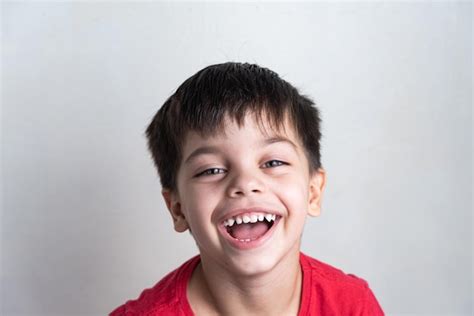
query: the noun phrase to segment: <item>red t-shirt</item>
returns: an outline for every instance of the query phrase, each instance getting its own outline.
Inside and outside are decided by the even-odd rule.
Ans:
[[[300,262],[303,274],[303,284],[301,302],[298,316],[334,316],[338,315],[345,316],[383,316],[384,312],[364,279],[358,277],[352,274],[346,274],[341,270],[306,255],[300,252]],[[171,272],[152,288],[144,290],[136,300],[129,300],[123,305],[115,309],[109,316],[154,315],[169,315],[190,316],[194,315],[186,295],[187,285],[194,269],[200,261],[201,256],[197,255],[186,262],[177,269]]]

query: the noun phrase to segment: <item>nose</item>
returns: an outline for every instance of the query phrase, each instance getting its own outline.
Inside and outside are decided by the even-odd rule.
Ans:
[[[236,198],[250,195],[254,194],[263,193],[265,190],[265,186],[262,180],[257,176],[259,175],[254,175],[255,171],[249,172],[251,171],[242,171],[234,175],[228,186],[227,191],[227,195],[232,198]]]

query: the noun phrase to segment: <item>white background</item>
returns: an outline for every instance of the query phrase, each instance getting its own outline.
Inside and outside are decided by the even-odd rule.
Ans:
[[[161,197],[158,177],[146,148],[144,130],[163,102],[184,80],[207,65],[229,61],[251,62],[270,68],[316,101],[323,118],[322,162],[329,176],[321,216],[306,222],[302,251],[320,260],[367,280],[387,315],[472,315],[472,5],[468,2],[277,3],[232,3],[2,2],[2,6],[1,249],[1,315],[103,315],[152,286],[167,273],[198,252],[190,235],[175,233]]]

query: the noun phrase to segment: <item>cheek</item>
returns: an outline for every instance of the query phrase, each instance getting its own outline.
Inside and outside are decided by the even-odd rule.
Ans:
[[[181,199],[183,210],[187,217],[195,228],[198,229],[197,226],[202,226],[208,224],[215,208],[218,200],[219,193],[211,188],[202,186],[196,186],[191,189],[183,190],[183,193]]]
[[[286,209],[288,217],[283,223],[286,231],[292,236],[300,236],[303,230],[304,224],[306,220],[308,209],[308,203],[309,199],[307,186],[303,182],[302,180],[299,180],[280,186],[278,193],[279,198]]]
[[[288,177],[272,184],[274,190],[278,191],[280,196],[284,197],[285,201],[291,205],[296,206],[296,204],[306,205],[309,199],[308,192],[308,184],[303,177],[298,177],[294,176],[292,177]]]
[[[285,195],[285,203],[290,211],[293,215],[306,214],[308,206],[308,195],[306,191],[301,187],[297,188],[296,186],[292,188],[288,188],[283,194]]]

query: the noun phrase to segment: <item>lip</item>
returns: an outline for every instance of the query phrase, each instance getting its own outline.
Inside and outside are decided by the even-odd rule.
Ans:
[[[218,229],[222,237],[234,248],[241,250],[248,250],[260,247],[264,245],[273,235],[282,217],[282,216],[278,215],[274,223],[270,229],[263,235],[256,239],[248,242],[241,241],[231,236],[227,231],[226,227],[219,225]],[[277,213],[272,213],[275,214]]]

